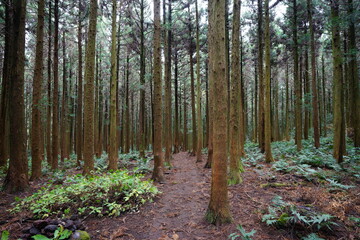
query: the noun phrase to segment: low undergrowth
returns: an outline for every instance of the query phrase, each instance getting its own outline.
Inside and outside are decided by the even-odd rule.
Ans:
[[[137,210],[140,205],[152,200],[159,192],[155,186],[149,181],[141,181],[142,175],[135,174],[131,174],[126,170],[119,170],[119,171],[86,177],[80,175],[70,176],[66,177],[62,185],[48,185],[32,195],[23,199],[18,202],[11,212],[29,211],[33,213],[34,217],[39,218],[43,218],[55,215],[62,216],[69,216],[76,214],[82,216],[86,215],[109,216],[116,216],[123,212],[131,210]]]
[[[318,231],[325,228],[332,231],[332,226],[337,225],[334,221],[335,217],[329,214],[320,212],[314,207],[310,205],[302,206],[283,201],[280,196],[276,196],[272,201],[270,206],[268,207],[267,214],[262,215],[262,221],[269,225],[274,226],[278,228],[285,228],[294,230],[305,231]]]

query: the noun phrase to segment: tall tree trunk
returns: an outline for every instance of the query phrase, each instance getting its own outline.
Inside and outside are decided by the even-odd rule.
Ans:
[[[51,149],[52,151],[51,142],[51,109],[52,111],[51,103],[52,105],[51,96],[51,81],[52,83],[51,59],[52,53],[51,55],[52,49],[52,32],[51,27],[52,23],[51,18],[52,20],[51,13],[52,6],[51,4],[52,0],[49,0],[49,8],[48,25],[49,29],[48,32],[48,48],[47,69],[48,76],[47,83],[47,96],[48,100],[46,127],[46,151],[47,163],[51,166],[52,162],[52,158]]]
[[[11,79],[9,95],[9,108],[10,130],[10,159],[8,171],[4,181],[3,190],[11,193],[24,191],[29,188],[28,173],[28,169],[26,149],[26,138],[24,106],[24,78],[25,56],[25,26],[26,0],[20,0],[16,1],[10,0],[7,9],[9,11],[10,17],[9,53],[7,61],[11,70],[8,78]]]
[[[227,138],[227,114],[227,100],[226,67],[225,28],[225,0],[216,1],[214,0],[209,0],[210,12],[209,22],[212,26],[211,27],[209,46],[209,51],[213,51],[210,58],[212,67],[212,72],[211,76],[213,84],[211,86],[217,94],[216,101],[211,101],[214,105],[213,116],[213,149],[214,153],[212,169],[212,177],[210,201],[206,214],[206,219],[211,223],[218,224],[230,222],[232,221],[229,206],[227,180],[227,142],[223,140]]]
[[[164,32],[164,36],[165,45],[164,43],[165,61],[165,71],[164,82],[165,80],[164,88],[165,86],[164,93],[164,125],[165,123],[164,130],[164,137],[165,153],[165,157],[164,161],[168,166],[172,166],[170,160],[171,160],[172,134],[171,119],[172,121],[171,100],[171,40],[172,36],[171,27],[171,0],[169,0],[168,4],[169,8],[168,9],[168,13],[166,14],[164,6],[164,22],[166,27]],[[168,17],[168,21],[166,21],[166,17]],[[165,0],[163,3],[165,4]]]
[[[36,35],[36,50],[34,71],[33,90],[32,115],[31,142],[32,169],[31,174],[31,180],[38,179],[41,175],[42,152],[41,151],[42,147],[41,116],[41,107],[42,109],[41,100],[42,96],[41,96],[43,77],[43,65],[44,31],[44,26],[45,4],[45,0],[39,0],[38,5],[38,17]]]
[[[66,58],[66,53],[65,30],[63,33],[63,88],[62,105],[62,109],[61,114],[62,112],[61,119],[61,161],[63,162],[65,158],[69,159],[68,138],[69,131],[68,124],[68,86],[67,81]]]
[[[139,150],[140,158],[144,158],[145,156],[145,55],[144,34],[144,0],[141,0],[140,12],[140,82],[141,86],[140,91],[140,100],[139,121]]]
[[[323,97],[322,95],[323,101],[323,131],[325,138],[327,135],[327,120],[326,122],[327,112],[326,95],[325,80],[326,82],[325,74],[325,70],[324,55],[322,55],[322,87]]]
[[[54,67],[53,71],[54,75],[53,84],[54,88],[53,89],[53,101],[52,108],[53,106],[52,125],[52,162],[51,167],[53,171],[58,168],[59,143],[59,88],[58,81],[59,75],[58,77],[59,54],[59,0],[55,0],[54,13],[55,18],[54,35],[54,62],[53,67]]]
[[[94,170],[94,81],[95,59],[96,30],[97,16],[97,0],[90,0],[90,11],[89,20],[88,35],[86,51],[85,72],[84,81],[85,79],[84,98],[84,119],[87,121],[84,121],[84,153],[83,151],[84,159],[84,167],[83,174],[88,175]]]
[[[130,113],[129,94],[129,84],[130,70],[130,66],[129,47],[127,51],[126,64],[126,72],[125,99],[124,101],[125,105],[124,104],[125,112],[125,116],[124,125],[125,123],[124,129],[125,127],[124,131],[125,137],[124,135],[125,140],[125,144],[124,153],[129,153],[130,151]]]
[[[196,115],[197,125],[197,139],[196,144],[197,142],[196,153],[196,162],[202,162],[203,132],[202,120],[201,105],[201,86],[200,65],[200,54],[199,23],[199,17],[198,4],[197,0],[195,0],[196,16],[196,63],[197,61],[196,70],[197,79],[196,84],[196,105],[197,111]]]
[[[187,116],[187,105],[186,84],[186,80],[184,77],[183,88],[183,101],[184,115],[183,119],[184,123],[183,140],[183,150],[186,151],[188,150],[188,139]]]
[[[286,87],[285,85],[286,90],[286,94],[285,117],[285,132],[284,136],[286,141],[289,141],[290,139],[290,133],[289,135],[290,127],[290,107],[289,90],[289,67],[287,62],[286,64],[286,71],[285,75]]]
[[[305,104],[304,111],[304,125],[303,129],[304,135],[304,139],[307,140],[308,138],[309,132],[310,114],[309,107],[310,103],[309,100],[310,96],[309,81],[309,73],[308,54],[308,49],[307,45],[305,45],[304,54],[304,69],[303,73],[304,77],[304,106]],[[307,30],[305,30],[305,35],[307,35]]]
[[[9,59],[10,51],[11,38],[10,33],[11,25],[10,20],[11,22],[10,15],[10,0],[6,0],[5,5],[5,37],[4,56],[2,78],[2,84],[0,112],[0,129],[4,129],[3,133],[0,136],[0,167],[5,166],[7,162],[8,158],[8,146],[9,140],[8,136],[9,128],[9,124],[8,126],[9,121],[7,121],[9,117],[9,102],[10,78],[9,79],[10,73],[10,63],[6,60]]]
[[[78,17],[78,68],[78,87],[77,104],[76,123],[77,127],[76,132],[76,145],[77,161],[77,165],[80,166],[80,161],[84,160],[83,159],[83,105],[83,91],[82,70],[82,25],[81,20],[82,6],[81,1],[83,0],[78,0],[78,6],[79,10]]]
[[[179,100],[178,73],[178,49],[176,49],[175,52],[175,56],[174,63],[175,67],[174,72],[174,76],[175,94],[175,111],[174,130],[174,136],[175,134],[174,143],[174,153],[178,153],[179,151],[179,108]]]
[[[274,161],[272,156],[271,149],[271,115],[270,117],[271,111],[271,102],[270,98],[271,98],[270,88],[271,84],[270,55],[270,28],[269,5],[269,0],[265,0],[265,104],[264,108],[265,116],[265,158],[266,162],[270,162]]]
[[[354,147],[360,147],[360,82],[358,72],[357,54],[356,39],[355,22],[356,24],[356,11],[354,11],[353,0],[348,0],[348,14],[350,17],[348,32],[349,36],[349,67],[350,91],[350,105],[349,103],[350,111],[350,116],[351,122],[350,120],[351,125],[354,129]]]
[[[258,36],[258,64],[259,94],[259,106],[258,115],[259,113],[258,122],[258,134],[259,146],[261,150],[261,152],[265,153],[265,134],[264,127],[265,129],[264,114],[264,97],[265,93],[264,88],[263,63],[263,28],[262,24],[263,14],[262,6],[263,4],[263,0],[258,0],[258,28],[257,32]]]
[[[229,185],[237,184],[242,182],[240,174],[243,170],[241,163],[240,142],[242,137],[241,136],[240,129],[244,130],[240,125],[241,112],[242,107],[240,106],[242,94],[241,95],[240,56],[240,16],[241,0],[235,0],[233,6],[232,48],[231,61],[231,81],[230,90],[231,99],[230,110],[230,170],[228,180]]]
[[[311,67],[312,89],[312,104],[313,116],[312,114],[313,120],[314,142],[314,146],[317,148],[321,147],[320,146],[320,141],[319,120],[319,108],[318,99],[317,86],[316,65],[315,43],[314,31],[315,31],[312,18],[312,0],[307,0],[308,16],[310,30],[310,34],[311,56]]]
[[[340,33],[338,20],[339,16],[339,4],[337,0],[331,0],[331,12],[332,34],[332,40],[333,62],[333,78],[334,92],[333,96],[334,118],[334,128],[333,151],[333,155],[336,160],[339,163],[343,162],[344,148],[345,143],[343,136],[345,132],[344,125],[344,112],[342,80],[342,55],[340,39]]]
[[[164,182],[164,165],[162,155],[162,97],[161,64],[161,35],[160,12],[160,0],[154,0],[154,34],[153,65],[154,63],[153,71],[154,93],[154,133],[153,131],[154,137],[153,151],[154,153],[154,167],[152,177],[153,180],[159,182]]]
[[[117,125],[116,102],[116,83],[117,78],[116,73],[117,68],[116,63],[116,46],[117,42],[116,35],[117,25],[116,27],[117,5],[117,0],[112,0],[112,26],[111,41],[112,39],[111,46],[111,72],[110,95],[110,136],[109,143],[110,141],[109,152],[109,170],[116,170],[117,168],[118,151],[117,146]]]
[[[295,117],[296,121],[295,128],[295,139],[298,151],[302,150],[302,144],[301,140],[302,136],[302,126],[301,121],[302,123],[301,114],[302,105],[301,102],[301,88],[300,83],[298,66],[299,64],[298,50],[297,27],[297,1],[293,0],[293,47],[294,69],[294,75],[295,97]]]
[[[189,3],[188,7],[189,17],[188,21],[189,39],[189,48],[190,68],[191,88],[191,105],[192,125],[192,150],[191,155],[195,156],[196,152],[197,142],[197,135],[196,120],[195,99],[195,86],[194,82],[195,82],[194,78],[193,59],[193,47],[191,18],[190,5]]]

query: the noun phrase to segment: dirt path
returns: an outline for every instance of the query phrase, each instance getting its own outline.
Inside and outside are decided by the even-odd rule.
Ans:
[[[88,227],[89,232],[97,239],[125,239],[148,240],[166,239],[197,240],[212,240],[228,239],[229,234],[236,231],[236,225],[241,223],[248,232],[254,228],[258,230],[257,236],[253,239],[286,239],[279,235],[279,232],[272,231],[269,227],[264,233],[261,228],[258,213],[264,202],[271,199],[274,194],[258,192],[258,189],[254,188],[249,184],[246,189],[241,185],[230,187],[230,198],[234,220],[234,223],[218,227],[211,225],[204,221],[204,217],[209,200],[211,169],[203,169],[204,163],[195,163],[195,157],[190,157],[187,153],[183,152],[173,156],[173,164],[174,168],[166,171],[166,183],[157,186],[162,193],[153,203],[149,203],[139,209],[141,210],[136,213],[128,213],[124,216],[114,219],[105,218],[101,220],[98,218],[88,219],[85,223]],[[258,186],[254,179],[258,179],[257,173],[250,171],[244,174],[245,181],[249,181]]]

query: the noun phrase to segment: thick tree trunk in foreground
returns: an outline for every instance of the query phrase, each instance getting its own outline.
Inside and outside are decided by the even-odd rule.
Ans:
[[[338,20],[339,16],[339,3],[335,0],[331,0],[331,10],[332,32],[332,40],[333,62],[333,75],[334,93],[333,98],[334,106],[334,128],[333,151],[333,155],[336,160],[339,163],[343,162],[343,158],[345,145],[344,138],[345,133],[344,124],[345,119],[344,118],[343,90],[342,85],[342,55],[340,39],[340,33]]]
[[[9,54],[8,63],[11,70],[9,77],[10,81],[9,104],[10,129],[10,159],[8,171],[4,181],[3,190],[11,193],[24,191],[29,187],[28,174],[28,169],[26,149],[26,141],[24,95],[24,78],[25,56],[25,23],[26,1],[22,0],[15,1],[11,0],[7,9],[10,13],[10,19]]]
[[[226,73],[225,34],[225,0],[211,0],[209,3],[211,11],[209,21],[212,26],[211,29],[209,50],[213,52],[211,59],[212,78],[214,90],[217,94],[217,96],[212,103],[214,105],[213,116],[214,126],[213,131],[213,148],[214,154],[213,158],[211,192],[210,201],[206,214],[206,219],[211,223],[218,224],[230,222],[232,221],[229,206],[227,183],[227,142],[223,140],[227,138],[227,115],[225,114],[227,111],[227,94]]]
[[[162,155],[162,97],[161,66],[161,41],[160,43],[161,35],[160,12],[160,0],[154,0],[154,37],[153,62],[154,66],[153,67],[154,97],[154,133],[153,131],[154,137],[153,151],[154,153],[154,167],[152,177],[153,180],[159,182],[164,182],[164,165]]]
[[[90,0],[90,11],[89,20],[88,37],[86,51],[85,74],[84,81],[85,79],[84,98],[84,150],[83,154],[84,160],[84,167],[83,174],[88,175],[94,170],[94,81],[95,59],[96,28],[97,18],[97,0]]]
[[[264,108],[265,114],[265,158],[266,162],[270,162],[274,161],[272,156],[271,149],[271,102],[270,98],[271,98],[270,88],[271,84],[270,55],[270,28],[269,5],[269,0],[265,0],[265,106]]]

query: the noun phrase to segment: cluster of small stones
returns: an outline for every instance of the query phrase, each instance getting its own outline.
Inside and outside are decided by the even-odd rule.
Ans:
[[[85,236],[90,236],[84,231],[85,227],[80,220],[79,221],[75,215],[69,219],[50,219],[38,220],[34,221],[30,228],[24,229],[22,239],[33,240],[33,236],[40,234],[45,236],[49,238],[54,238],[54,233],[61,225],[65,229],[67,229],[72,232],[71,237],[67,239],[74,240],[86,240],[91,238]]]

